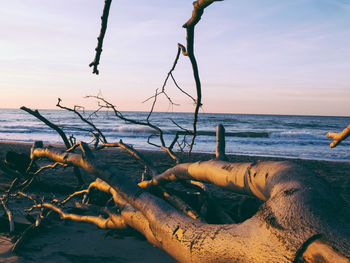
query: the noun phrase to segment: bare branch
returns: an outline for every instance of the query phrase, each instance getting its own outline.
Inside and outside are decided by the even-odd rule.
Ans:
[[[35,204],[37,204],[37,201],[31,196],[21,191],[18,191],[17,194],[22,196],[30,200]]]
[[[155,105],[157,100],[158,92],[158,90],[156,90],[156,95],[155,93],[153,104],[152,102],[151,110],[150,110],[146,119],[146,120],[149,124],[150,118],[154,110]],[[170,98],[169,99],[171,102]]]
[[[20,109],[25,111],[38,119],[57,132],[61,137],[67,149],[71,147],[71,146],[67,137],[63,131],[63,130],[40,114],[38,110],[36,110],[34,111],[24,106],[23,105]]]
[[[135,158],[144,164],[149,169],[152,174],[152,176],[154,176],[158,175],[158,171],[157,170],[154,166],[152,162],[145,157],[142,153],[136,150],[131,146],[126,144],[121,140],[119,142],[113,143],[104,143],[101,147],[101,148],[106,147],[119,147],[125,150],[126,151]]]
[[[35,207],[44,207],[52,210],[59,214],[59,215],[62,220],[66,220],[69,219],[74,221],[85,222],[94,224],[100,228],[104,229],[109,228],[126,229],[127,225],[121,216],[119,216],[115,214],[112,215],[106,219],[100,216],[88,216],[66,213],[56,206],[48,203],[44,203]]]
[[[2,197],[1,199],[1,203],[5,212],[7,215],[9,223],[9,231],[10,233],[14,232],[15,228],[13,217],[11,210],[7,207],[5,202],[4,201]]]
[[[60,165],[64,167],[68,167],[67,166],[66,164],[62,164],[62,163],[57,162],[51,165],[48,165],[40,167],[34,174],[35,175],[39,174],[40,173],[44,170],[49,169],[53,169]]]
[[[194,211],[191,207],[178,197],[170,195],[164,188],[160,187],[159,188],[159,189],[162,193],[163,197],[171,204],[178,209],[193,218],[201,220],[201,219],[197,212]],[[134,157],[140,161],[151,171],[152,177],[153,178],[157,176],[158,176],[158,172],[152,163],[144,156],[142,154],[131,147],[125,144],[121,141],[118,143],[108,144],[104,144],[101,146],[106,147],[120,147],[127,151],[129,153]],[[168,148],[164,148],[165,151],[168,151]],[[168,154],[171,155],[171,153],[169,150]],[[173,156],[174,159],[177,156]]]
[[[62,205],[66,203],[74,197],[78,195],[84,194],[88,193],[89,190],[88,189],[84,189],[84,190],[77,191],[70,195],[60,202],[58,203],[61,205]]]
[[[21,109],[27,112],[35,117],[44,123],[48,126],[53,129],[59,134],[63,141],[67,149],[71,148],[71,145],[66,135],[63,131],[63,130],[41,115],[38,110],[36,110],[34,111],[24,106],[23,106],[19,109]],[[83,185],[84,183],[80,172],[78,168],[76,167],[74,167],[74,173],[76,176],[80,185]],[[32,158],[32,162],[29,166],[30,168],[34,160]]]
[[[193,27],[199,22],[203,13],[205,8],[212,4],[213,2],[220,1],[224,1],[222,0],[198,0],[194,2],[193,1],[194,10],[193,8],[192,16],[183,26],[184,28]]]
[[[330,145],[331,148],[336,147],[340,142],[344,140],[348,137],[349,137],[350,133],[350,123],[342,132],[338,133],[327,133],[326,137],[333,139],[333,141]]]
[[[193,134],[191,143],[189,149],[189,154],[192,151],[197,133],[197,128],[198,116],[199,110],[202,105],[202,95],[201,84],[197,62],[194,53],[194,30],[196,25],[200,20],[205,8],[211,4],[216,1],[223,1],[221,0],[199,0],[194,2],[193,1],[194,10],[193,8],[192,16],[183,26],[186,30],[187,35],[186,49],[180,44],[178,45],[184,55],[189,57],[192,66],[193,74],[196,86],[197,97],[195,101],[196,104],[194,112],[193,121]]]
[[[74,113],[85,123],[92,127],[102,139],[103,143],[107,143],[107,141],[104,135],[101,131],[101,130],[96,127],[92,122],[87,120],[86,118],[82,116],[78,110],[77,110],[75,105],[74,109],[63,106],[60,103],[63,101],[59,98],[58,97],[58,101],[56,105],[58,107]]]
[[[172,67],[168,73],[162,87],[162,91],[147,99],[146,101],[152,98],[154,98],[152,109],[149,115],[152,113],[155,102],[158,95],[163,94],[168,98],[169,102],[173,104],[172,100],[168,96],[165,91],[165,87],[170,76],[178,89],[193,100],[195,104],[195,107],[193,119],[193,123],[192,140],[189,146],[189,154],[192,151],[197,134],[197,128],[198,116],[199,110],[202,105],[201,101],[202,97],[201,84],[197,62],[194,53],[194,30],[195,26],[199,21],[203,13],[205,8],[215,1],[223,1],[221,0],[198,0],[193,3],[194,7],[191,19],[183,26],[187,32],[187,38],[186,48],[182,45],[178,43],[178,51],[174,62]],[[197,98],[195,99],[190,95],[179,87],[172,73],[174,70],[178,61],[181,51],[184,56],[188,56],[190,60],[192,66],[193,74],[196,86]]]
[[[96,39],[98,39],[98,43],[96,49],[96,53],[94,61],[89,64],[89,68],[93,66],[93,74],[99,74],[98,66],[99,64],[102,51],[103,42],[105,34],[107,27],[109,13],[110,7],[112,0],[105,0],[105,3],[102,16],[101,19],[101,28],[99,37]]]
[[[178,84],[173,75],[173,73],[170,73],[171,79],[172,77],[173,82],[178,89],[192,100],[193,100],[194,103],[196,103],[196,99],[194,98],[188,93],[181,88]]]
[[[117,110],[116,106],[109,102],[101,96],[97,95],[98,96],[85,96],[88,98],[94,98],[101,102],[105,104],[99,106],[107,109],[111,109],[114,113],[116,117],[128,123],[149,127],[155,131],[155,133],[150,135],[148,139],[148,143],[157,147],[164,149],[168,153],[171,158],[178,162],[179,160],[175,153],[170,149],[166,145],[164,138],[164,133],[161,128],[151,123],[149,117],[151,116],[148,114],[146,121],[140,121],[128,118],[124,116],[121,112]],[[150,138],[155,136],[155,134],[158,136],[161,146],[157,145],[150,142]]]
[[[172,74],[173,70],[174,71],[179,59],[181,50],[179,46],[178,49],[178,50],[174,61],[172,67],[168,73],[165,79],[160,92],[156,91],[156,94],[153,96],[143,101],[144,104],[146,102],[153,98],[154,99],[153,106],[154,104],[156,99],[160,94],[164,94],[165,96],[171,104],[172,105],[177,105],[179,104],[175,104],[172,100],[168,95],[165,90],[169,77],[171,76],[174,82],[174,83],[178,89],[187,95],[192,98],[190,95],[185,92],[179,87]]]

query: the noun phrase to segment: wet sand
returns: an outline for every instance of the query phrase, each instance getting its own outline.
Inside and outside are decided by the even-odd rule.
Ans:
[[[142,237],[132,232],[103,230],[89,224],[66,221],[54,220],[33,237],[26,241],[23,247],[14,255],[10,251],[12,244],[8,235],[5,230],[7,226],[6,216],[1,208],[0,213],[2,234],[0,234],[0,262],[132,262],[176,262],[171,257],[161,250],[152,246]],[[350,205],[350,162],[337,162],[295,159],[287,159],[308,168],[331,185],[332,189],[336,192]],[[53,196],[59,200],[68,194],[74,192],[78,184],[71,168],[48,170],[41,175],[39,186],[28,190],[28,192],[39,195],[43,190],[46,195]],[[97,157],[117,167],[136,181],[140,180],[144,167],[121,149],[106,149],[98,152]],[[143,151],[144,155],[155,163],[153,164],[162,171],[173,165],[173,161],[163,152],[153,151]],[[28,224],[24,216],[24,209],[31,206],[29,200],[12,200],[8,205],[14,213],[15,220],[24,225]],[[3,159],[7,151],[11,150],[20,153],[29,153],[31,145],[22,143],[6,142],[0,142],[0,158]],[[287,160],[282,158],[259,157],[230,155],[229,160],[233,162],[250,162],[260,160]],[[215,155],[194,153],[190,157],[186,155],[181,156],[185,162],[211,159]],[[3,191],[7,189],[12,180],[0,170],[0,190]],[[234,202],[235,198],[223,192],[218,191],[216,197],[220,200],[228,197],[230,202]],[[91,175],[83,173],[83,178],[88,183],[94,179]]]

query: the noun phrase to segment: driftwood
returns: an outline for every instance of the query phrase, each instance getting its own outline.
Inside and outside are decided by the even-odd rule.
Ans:
[[[20,109],[25,111],[38,119],[44,123],[49,127],[54,130],[59,134],[62,139],[64,144],[67,149],[70,149],[73,145],[68,139],[66,135],[62,129],[55,124],[50,121],[46,118],[40,114],[38,110],[34,110],[34,111],[24,106],[23,105]],[[83,179],[82,178],[80,170],[79,171],[78,167],[74,167],[74,173],[77,178],[79,185],[83,185],[84,183]],[[31,168],[32,164],[33,163],[31,163],[28,168],[29,169]],[[59,98],[58,103],[59,105],[60,100]]]
[[[308,258],[308,262],[317,262],[313,252],[309,252],[320,249],[324,251],[332,251],[322,257],[326,262],[348,262],[346,257],[350,257],[350,232],[349,223],[343,220],[342,211],[339,207],[339,200],[322,181],[306,170],[291,163],[287,162],[232,163],[216,160],[187,164],[180,164],[166,171],[150,181],[142,182],[138,185],[144,188],[176,180],[196,180],[206,182],[210,182],[233,191],[250,195],[265,201],[256,214],[251,218],[240,224],[209,225],[195,220],[180,212],[162,200],[143,190],[114,167],[109,166],[95,159],[91,151],[86,144],[80,143],[83,154],[69,153],[47,148],[39,148],[33,147],[31,154],[32,158],[47,158],[55,162],[79,167],[101,179],[113,188],[123,202],[128,204],[125,212],[122,208],[120,215],[126,224],[138,230],[153,244],[163,249],[179,261],[188,262],[292,262],[300,257]],[[337,257],[336,261],[327,261],[331,254]],[[319,258],[321,253],[316,253]]]
[[[96,52],[94,60],[89,65],[89,67],[93,67],[93,74],[94,74],[98,75],[99,73],[98,66],[99,64],[102,51],[103,42],[105,34],[107,28],[107,24],[108,20],[109,12],[112,0],[105,0],[105,2],[102,16],[101,17],[101,28],[100,33],[97,39],[98,41],[97,46],[95,50]]]
[[[350,123],[342,132],[338,133],[327,133],[326,137],[333,139],[333,141],[330,145],[331,148],[336,147],[340,142],[344,140],[348,137],[349,137],[350,133]]]

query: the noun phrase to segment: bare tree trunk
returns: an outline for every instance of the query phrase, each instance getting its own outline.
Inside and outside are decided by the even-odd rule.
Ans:
[[[142,190],[126,177],[117,169],[104,164],[95,159],[87,146],[82,143],[83,155],[58,151],[53,149],[43,148],[32,148],[32,157],[40,158],[44,157],[62,163],[80,167],[106,182],[118,192],[124,200],[142,215],[140,221],[134,224],[140,226],[136,228],[147,237],[152,243],[161,248],[181,262],[292,262],[301,254],[305,252],[305,244],[313,243],[320,238],[326,238],[338,250],[337,255],[345,260],[341,253],[348,257],[350,256],[349,223],[343,221],[337,198],[328,187],[307,171],[289,162],[265,162],[236,164],[215,160],[190,164],[181,164],[174,167],[149,182],[141,183],[142,187],[164,183],[168,180],[181,179],[193,179],[208,182],[239,192],[255,196],[265,201],[256,214],[251,218],[240,224],[218,225],[211,225],[198,222],[178,211],[162,200]],[[149,228],[142,230],[141,221],[148,224]]]

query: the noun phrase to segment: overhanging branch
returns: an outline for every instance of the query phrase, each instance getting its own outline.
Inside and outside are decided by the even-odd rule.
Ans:
[[[103,42],[105,34],[107,27],[108,18],[109,14],[110,7],[112,0],[105,0],[105,3],[102,16],[101,19],[101,28],[99,37],[96,39],[98,39],[98,43],[96,49],[96,53],[94,61],[89,64],[89,67],[93,67],[93,74],[99,74],[98,66],[99,64],[102,51]]]

